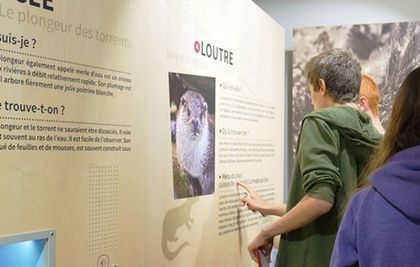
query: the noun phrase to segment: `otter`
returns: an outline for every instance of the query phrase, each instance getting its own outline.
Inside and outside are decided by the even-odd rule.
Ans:
[[[164,218],[162,228],[162,237],[161,241],[162,251],[166,259],[171,260],[175,259],[181,252],[184,248],[192,245],[187,241],[182,242],[175,250],[171,251],[169,248],[169,244],[178,244],[178,239],[177,232],[181,227],[186,226],[188,231],[190,231],[193,225],[193,219],[191,216],[192,206],[199,200],[196,198],[191,198],[183,202],[184,203],[179,206],[168,210]]]
[[[181,97],[176,122],[176,145],[177,159],[181,169],[185,173],[189,183],[189,196],[206,195],[214,193],[214,122],[209,117],[208,110],[208,106],[205,100],[200,93],[192,91],[186,91]]]

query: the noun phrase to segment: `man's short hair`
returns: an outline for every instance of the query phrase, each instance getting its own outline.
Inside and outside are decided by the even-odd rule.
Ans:
[[[368,101],[370,110],[375,117],[379,116],[379,94],[380,94],[378,85],[376,83],[372,78],[366,75],[362,75],[361,84],[359,95],[365,97]]]
[[[312,58],[305,66],[305,71],[309,84],[312,85],[315,91],[319,91],[319,79],[323,79],[325,82],[327,93],[333,98],[334,102],[341,103],[357,102],[360,88],[361,78],[361,66],[357,59],[354,58],[352,54],[340,49],[334,49],[322,53]]]

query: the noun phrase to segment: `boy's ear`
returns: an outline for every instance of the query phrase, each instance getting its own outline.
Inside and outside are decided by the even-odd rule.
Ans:
[[[360,96],[359,101],[359,106],[360,110],[364,112],[368,111],[369,107],[369,104],[367,98],[363,96]]]
[[[318,82],[319,91],[323,94],[321,95],[325,95],[327,94],[326,85],[324,79],[319,79]]]

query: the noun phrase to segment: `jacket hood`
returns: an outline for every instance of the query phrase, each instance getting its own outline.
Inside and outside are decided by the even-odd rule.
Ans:
[[[420,145],[406,149],[397,153],[393,156],[380,168],[372,175],[370,179],[373,187],[390,203],[397,209],[407,217],[417,222],[420,222]]]
[[[312,117],[321,119],[332,125],[335,125],[341,135],[343,135],[345,139],[351,143],[351,147],[355,151],[355,155],[359,157],[358,161],[364,163],[368,161],[374,149],[382,138],[382,136],[374,127],[369,116],[366,114],[350,106],[339,106],[335,107],[331,107],[318,110],[310,113],[305,116],[304,119]]]

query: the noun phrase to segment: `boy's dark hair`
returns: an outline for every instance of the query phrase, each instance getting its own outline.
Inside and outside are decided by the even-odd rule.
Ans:
[[[352,54],[340,49],[334,49],[322,53],[312,58],[305,66],[305,71],[309,84],[312,85],[315,91],[319,91],[319,79],[323,79],[325,82],[328,95],[332,97],[335,102],[342,103],[357,102],[360,88],[361,78],[361,66],[357,59],[354,58]]]

